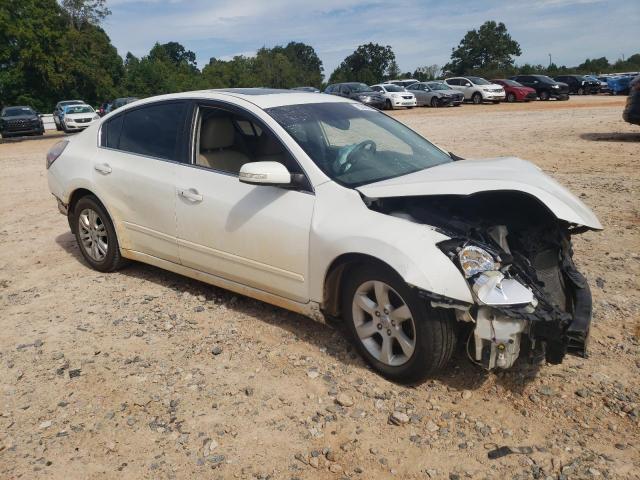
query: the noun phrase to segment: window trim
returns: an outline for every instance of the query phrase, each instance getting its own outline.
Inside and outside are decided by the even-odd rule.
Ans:
[[[186,137],[188,126],[189,111],[190,105],[189,99],[169,99],[145,103],[141,105],[134,106],[121,111],[106,120],[101,122],[97,135],[97,147],[105,150],[118,152],[130,155],[178,164],[184,165],[188,160],[187,152],[185,147],[189,144]],[[103,127],[118,117],[125,116],[130,112],[141,109],[160,105],[173,104],[171,103],[184,104],[185,108],[183,124],[178,126],[176,144],[176,155],[183,160],[171,159],[138,153],[125,150],[118,148],[107,147],[102,145],[103,137]],[[125,120],[123,117],[123,126]]]
[[[230,112],[230,113],[245,116],[250,121],[260,127],[263,131],[275,136],[285,149],[289,155],[298,166],[306,180],[306,186],[292,188],[288,188],[283,186],[278,188],[315,195],[315,189],[304,167],[295,156],[285,141],[268,125],[254,113],[247,109],[234,103],[216,99],[191,99],[190,104],[191,112],[188,111],[186,116],[189,120],[188,151],[188,161],[180,165],[216,173],[239,179],[239,174],[213,168],[197,164],[196,162],[198,125],[200,107],[213,108]]]

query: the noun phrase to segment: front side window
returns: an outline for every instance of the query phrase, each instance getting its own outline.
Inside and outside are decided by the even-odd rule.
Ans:
[[[445,83],[435,82],[437,83],[429,83],[428,86],[431,90],[453,90]]]
[[[292,173],[302,173],[302,170],[279,139],[271,132],[262,126],[254,119],[244,115],[219,108],[209,107],[200,107],[197,124],[195,161],[196,165],[235,175],[239,173],[241,167],[246,163],[264,161],[275,161],[283,164]]]
[[[446,84],[457,86],[461,85],[461,81],[458,79],[450,79],[446,81],[448,83]]]
[[[480,77],[468,77],[468,78],[473,84],[478,85],[490,85],[491,83],[485,79]]]
[[[118,141],[113,140],[117,147],[110,147],[131,153],[165,159],[178,160],[178,148],[179,136],[184,126],[186,107],[185,102],[170,102],[150,105],[130,110],[115,118],[123,117],[122,124]],[[103,141],[108,141],[109,134],[103,136]]]
[[[283,127],[327,176],[345,186],[354,187],[411,173],[452,161],[450,156],[407,127],[378,111],[363,105],[340,102],[282,106],[270,108],[266,111]]]

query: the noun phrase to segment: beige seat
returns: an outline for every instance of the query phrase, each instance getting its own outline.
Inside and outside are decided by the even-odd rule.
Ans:
[[[231,120],[227,117],[221,117],[219,118],[209,118],[203,123],[200,134],[200,151],[197,162],[198,165],[205,166],[215,169],[237,174],[244,163],[250,162],[250,159],[242,152],[237,149],[235,145],[235,130]]]

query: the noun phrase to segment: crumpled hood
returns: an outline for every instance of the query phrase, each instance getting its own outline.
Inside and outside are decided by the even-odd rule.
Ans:
[[[602,225],[592,211],[574,195],[532,163],[515,157],[476,160],[464,160],[444,164],[399,177],[362,186],[356,189],[364,195],[373,198],[438,195],[470,195],[476,193],[490,191],[520,191],[534,196],[545,205],[558,218],[573,224],[580,225],[596,230],[602,229]]]

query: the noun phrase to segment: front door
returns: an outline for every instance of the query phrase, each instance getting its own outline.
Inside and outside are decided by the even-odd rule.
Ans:
[[[306,302],[309,298],[308,289],[309,237],[315,197],[310,188],[292,189],[244,184],[237,179],[240,168],[244,163],[255,161],[277,161],[285,164],[290,172],[299,168],[289,153],[270,130],[247,112],[238,112],[216,107],[199,106],[196,124],[194,157],[191,165],[179,165],[176,180],[177,190],[176,219],[180,260],[183,265],[258,289],[297,301]]]

